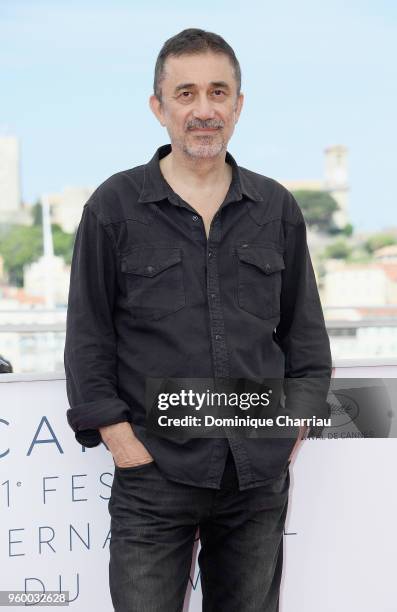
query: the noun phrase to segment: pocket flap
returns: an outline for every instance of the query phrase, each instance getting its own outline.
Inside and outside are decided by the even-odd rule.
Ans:
[[[284,259],[281,253],[270,247],[253,246],[247,245],[246,247],[238,246],[236,250],[239,260],[253,265],[261,269],[264,273],[268,274],[285,269]]]
[[[146,246],[144,247],[138,247],[134,249],[129,253],[123,256],[121,262],[121,270],[124,272],[151,277],[156,275],[165,269],[181,261],[181,249],[176,247],[154,247]]]

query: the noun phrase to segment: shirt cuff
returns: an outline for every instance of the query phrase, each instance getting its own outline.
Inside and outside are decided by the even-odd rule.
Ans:
[[[83,430],[75,432],[75,438],[78,443],[85,447],[91,448],[97,446],[102,442],[102,438],[99,431],[100,430],[89,429]]]
[[[102,427],[126,421],[131,423],[131,412],[130,408],[124,401],[117,397],[107,399],[79,404],[67,410],[67,419],[70,426],[75,433],[75,439],[82,445],[88,447],[93,447],[98,445],[103,441],[98,427]]]

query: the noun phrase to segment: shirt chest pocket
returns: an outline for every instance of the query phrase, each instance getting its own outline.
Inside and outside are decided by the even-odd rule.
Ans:
[[[254,315],[263,319],[267,319],[279,315],[280,311],[280,297],[282,281],[281,273],[285,266],[282,254],[272,246],[266,246],[245,244],[236,246],[238,272],[237,276],[238,290],[238,303],[241,308]]]
[[[182,252],[179,247],[167,247],[139,246],[123,256],[121,262],[121,271],[125,274],[127,294],[127,299],[133,318],[140,319],[157,320],[184,307],[186,303],[183,273]]]

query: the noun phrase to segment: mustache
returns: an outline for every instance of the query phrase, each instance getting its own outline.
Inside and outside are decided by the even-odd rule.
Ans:
[[[190,130],[199,128],[204,129],[224,128],[224,122],[217,121],[211,120],[203,122],[201,121],[193,120],[195,121],[190,121],[187,125],[187,129]]]

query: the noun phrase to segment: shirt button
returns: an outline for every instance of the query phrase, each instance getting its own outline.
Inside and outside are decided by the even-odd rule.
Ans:
[[[208,257],[211,257],[212,256],[212,252],[210,250],[208,253]]]
[[[154,271],[154,267],[150,265],[146,267],[146,271],[149,272],[150,272]]]
[[[216,333],[215,338],[216,340],[220,340],[221,339],[221,335],[217,334]]]
[[[265,268],[268,272],[269,271],[271,267],[269,263],[268,262],[265,266]]]
[[[193,215],[192,218],[193,222],[194,221],[198,220],[198,216],[197,215]]]
[[[244,248],[249,246],[248,245],[247,243],[246,243],[244,244],[243,244],[240,246]]]

